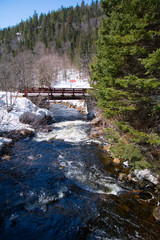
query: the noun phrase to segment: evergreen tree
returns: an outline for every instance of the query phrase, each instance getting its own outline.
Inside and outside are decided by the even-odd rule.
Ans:
[[[131,166],[135,168],[148,168],[155,157],[149,149],[156,151],[160,145],[160,128],[159,130],[160,110],[159,95],[160,83],[159,78],[160,74],[159,70],[160,54],[160,43],[159,39],[160,23],[160,0],[149,0],[145,1],[141,0],[121,0],[117,1],[111,0],[103,0],[101,2],[105,18],[102,20],[99,32],[99,37],[97,45],[97,53],[91,66],[91,77],[93,86],[96,90],[95,94],[99,105],[103,110],[106,117],[111,119],[110,123],[112,127],[106,129],[108,140],[112,145],[111,150],[115,157],[129,160]],[[157,166],[157,160],[153,163]]]
[[[159,0],[151,0],[147,1],[137,0],[136,1],[128,0],[112,1],[114,0],[105,0],[101,2],[106,17],[102,22],[99,34],[98,51],[95,61],[91,68],[92,72],[92,80],[96,83],[94,88],[98,89],[98,99],[100,104],[105,110],[107,116],[111,116],[129,113],[131,111],[139,111],[147,106],[147,114],[153,114],[154,110],[159,103],[155,103],[153,107],[153,97],[156,93],[160,83],[159,80],[159,74],[157,70],[159,59],[160,46],[159,42],[160,16],[160,7]]]

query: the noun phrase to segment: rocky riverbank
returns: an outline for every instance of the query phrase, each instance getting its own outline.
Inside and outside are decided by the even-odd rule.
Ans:
[[[136,169],[131,166],[129,161],[126,158],[125,160],[120,158],[115,157],[111,150],[112,144],[114,144],[114,142],[111,144],[106,137],[106,129],[109,128],[114,130],[114,125],[113,127],[112,122],[104,118],[101,112],[97,112],[96,117],[92,120],[93,130],[90,136],[90,138],[99,138],[103,144],[103,151],[107,154],[105,155],[110,156],[108,161],[107,157],[106,163],[106,167],[113,167],[113,173],[117,178],[118,181],[122,183],[128,188],[134,189],[135,193],[138,192],[137,197],[141,199],[140,200],[148,202],[152,201],[151,202],[152,205],[153,203],[153,215],[156,220],[160,221],[160,177],[159,175],[152,172],[151,169],[146,168],[142,169]]]
[[[160,195],[160,176],[157,174],[152,173],[150,169],[133,169],[132,165],[131,167],[128,160],[126,158],[126,160],[115,157],[111,150],[111,148],[112,144],[109,143],[107,138],[106,137],[106,128],[112,128],[114,132],[114,127],[115,127],[110,120],[104,118],[100,110],[99,110],[95,113],[97,114],[89,113],[92,115],[92,119],[91,123],[93,127],[92,133],[91,133],[89,137],[95,139],[99,139],[103,146],[103,149],[107,156],[110,156],[110,160],[109,164],[112,164],[117,166],[121,166],[117,177],[119,181],[125,182],[134,186],[136,185],[139,189],[143,190],[147,186],[151,186],[151,187],[155,193],[159,193]],[[84,106],[85,106],[83,100],[75,103],[74,102],[62,101],[57,101],[56,104],[63,104],[67,106],[68,107],[76,108],[79,112],[84,113],[86,113],[86,110]],[[127,136],[123,137],[126,141],[126,145],[128,143],[127,138]],[[94,114],[96,115],[95,118],[93,118]]]
[[[154,174],[152,175],[151,171],[148,169],[134,169],[131,165],[130,167],[130,162],[126,159],[122,159],[115,157],[114,153],[112,153],[111,149],[112,145],[108,140],[106,137],[106,129],[109,128],[113,128],[113,132],[114,131],[114,127],[110,121],[104,118],[102,114],[98,112],[96,118],[93,119],[91,123],[92,123],[93,127],[94,127],[92,132],[90,136],[88,137],[93,138],[98,138],[102,139],[103,145],[103,150],[110,155],[112,160],[113,164],[120,165],[118,164],[123,164],[125,168],[127,168],[125,167],[131,168],[132,173],[133,174],[128,176],[124,175],[125,174],[119,176],[120,181],[121,180],[128,179],[129,181],[131,180],[131,176],[133,176],[133,177],[134,182],[136,177],[137,179],[137,180],[145,178],[143,179],[147,180],[156,185],[160,184],[160,177],[158,174]]]
[[[23,98],[20,94],[16,93],[14,93],[0,92],[0,154],[2,155],[7,154],[9,153],[11,148],[10,146],[16,142],[23,138],[30,138],[34,136],[35,129],[40,127],[43,126],[43,127],[49,123],[54,122],[54,117],[52,113],[46,109],[37,107],[36,105],[32,103],[29,99],[25,98]]]

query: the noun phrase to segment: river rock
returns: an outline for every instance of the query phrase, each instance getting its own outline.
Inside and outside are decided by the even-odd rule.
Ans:
[[[99,133],[99,135],[104,135],[105,131],[103,128],[98,131]]]
[[[45,113],[39,111],[39,114],[37,114],[33,112],[26,112],[22,114],[19,118],[19,120],[21,123],[35,125],[33,126],[37,125],[37,126],[41,124],[46,124],[46,123],[50,124],[55,122],[55,118],[54,120],[53,116],[47,115],[45,115]]]
[[[127,179],[127,175],[124,173],[120,173],[119,176],[119,180],[122,181],[126,181]]]
[[[30,129],[24,129],[20,131],[20,134],[24,137],[33,137],[34,135],[34,130]]]
[[[106,151],[110,151],[111,145],[112,144],[106,144],[108,145],[104,145],[103,150]]]
[[[96,131],[90,134],[92,135],[89,135],[89,138],[95,138],[99,137],[99,133]]]
[[[10,156],[6,154],[5,154],[2,159],[9,161],[11,160],[11,156]]]
[[[101,123],[101,119],[102,118],[98,117],[94,119],[93,119],[91,123],[92,125],[96,125],[95,126],[100,124]]]
[[[0,137],[0,153],[4,148],[4,147],[12,143],[12,139]]]
[[[160,221],[160,206],[159,206],[153,209],[153,215],[156,220]]]
[[[93,120],[95,117],[95,113],[91,112],[87,114],[87,119],[89,120]]]
[[[132,173],[129,173],[127,176],[127,180],[130,182],[138,182],[138,179],[134,177],[136,176]]]
[[[113,163],[118,164],[122,163],[121,162],[119,158],[115,158],[114,160],[113,158]]]

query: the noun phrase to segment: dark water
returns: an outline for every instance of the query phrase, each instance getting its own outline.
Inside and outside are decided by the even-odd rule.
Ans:
[[[27,240],[48,239],[46,240],[110,239],[141,239],[156,240],[160,239],[160,224],[153,219],[152,214],[152,209],[155,204],[154,198],[151,202],[140,201],[138,194],[119,185],[115,177],[113,166],[106,165],[107,161],[102,151],[96,143],[92,142],[88,139],[86,134],[89,134],[90,127],[89,123],[82,120],[82,116],[75,110],[71,109],[67,109],[63,106],[52,106],[56,119],[59,123],[53,126],[53,133],[38,133],[37,137],[32,140],[26,139],[15,144],[13,148],[13,153],[10,161],[1,159],[0,164],[0,239],[11,240],[16,240],[20,239]],[[74,136],[69,138],[69,133]]]

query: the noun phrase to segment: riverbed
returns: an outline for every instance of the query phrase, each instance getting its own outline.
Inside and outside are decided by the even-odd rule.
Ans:
[[[109,164],[109,161],[102,149],[100,141],[89,138],[92,127],[90,122],[76,110],[62,105],[51,104],[50,110],[53,112],[56,122],[50,125],[51,131],[47,132],[42,129],[37,131],[34,139],[26,138],[15,143],[12,149],[11,160],[1,159],[0,164],[0,239],[11,240],[32,240],[42,239],[53,240],[104,239],[113,240],[135,239],[156,240],[160,239],[160,223],[153,218],[152,211],[155,204],[155,199],[148,201],[141,200],[138,192],[130,187],[127,187],[118,181],[116,175],[117,167]]]

